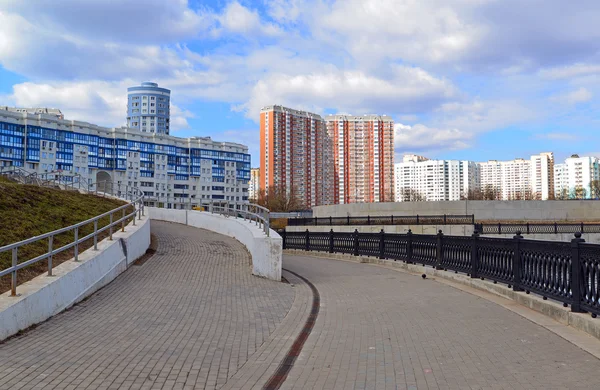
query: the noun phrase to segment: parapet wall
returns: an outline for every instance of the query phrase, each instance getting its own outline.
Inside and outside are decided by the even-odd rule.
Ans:
[[[44,321],[85,298],[109,283],[128,268],[134,261],[145,253],[150,244],[150,221],[147,215],[136,221],[136,227],[131,224],[127,225],[125,232],[117,231],[113,233],[113,240],[105,239],[98,243],[98,251],[91,248],[81,253],[77,262],[71,260],[64,262],[53,268],[53,276],[41,275],[17,287],[18,296],[12,298],[9,291],[0,296],[0,341],[35,324]]]
[[[208,230],[234,238],[246,246],[252,257],[252,274],[281,282],[282,264],[282,238],[274,231],[270,229],[270,237],[266,236],[263,231],[252,222],[238,218],[225,216],[206,212],[158,208],[148,207],[151,219],[179,223]]]
[[[415,202],[363,203],[337,205],[319,206],[313,207],[313,217],[335,217],[358,216],[386,216],[395,215],[399,216],[424,215],[474,215],[476,221],[503,220],[559,221],[563,220],[578,221],[600,221],[600,200],[582,200],[528,201],[478,201],[469,200],[465,201]]]

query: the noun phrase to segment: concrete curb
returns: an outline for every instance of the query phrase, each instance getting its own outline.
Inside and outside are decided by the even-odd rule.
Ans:
[[[548,300],[544,300],[539,296],[522,292],[516,292],[504,285],[478,279],[473,279],[466,275],[413,264],[407,264],[402,261],[386,260],[365,256],[355,256],[347,254],[332,254],[328,253],[286,249],[283,254],[296,255],[306,255],[362,263],[367,263],[416,274],[422,274],[452,282],[447,284],[456,284],[492,294],[515,302],[534,311],[542,314],[564,325],[586,333],[600,341],[600,319],[595,319],[585,313],[574,313],[560,303]]]

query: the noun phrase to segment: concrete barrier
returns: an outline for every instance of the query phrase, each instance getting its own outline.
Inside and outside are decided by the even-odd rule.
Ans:
[[[474,215],[477,221],[491,220],[548,221],[559,221],[563,220],[578,221],[600,221],[600,200],[512,201],[482,201],[464,200],[463,201],[411,202],[361,203],[339,205],[317,206],[313,208],[313,217],[336,217],[357,216],[424,215]]]
[[[128,225],[125,232],[116,231],[113,235],[113,241],[105,239],[98,243],[98,251],[91,248],[79,254],[79,261],[69,260],[53,268],[53,276],[42,275],[18,286],[18,297],[11,297],[9,292],[0,295],[0,341],[16,333],[53,316],[82,300],[110,282],[127,269],[134,261],[145,253],[150,244],[150,219],[147,215],[140,220],[136,220],[136,226]]]
[[[213,214],[206,212],[158,208],[148,207],[150,219],[179,223],[208,230],[231,237],[241,242],[250,252],[252,259],[252,274],[280,282],[282,270],[282,238],[274,231],[270,230],[270,237],[267,237],[261,229],[253,223],[240,218],[228,217],[218,214]]]

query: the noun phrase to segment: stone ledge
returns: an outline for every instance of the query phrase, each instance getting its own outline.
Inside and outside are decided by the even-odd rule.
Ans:
[[[374,264],[415,274],[424,274],[442,279],[511,300],[546,316],[560,323],[586,333],[600,341],[600,319],[595,319],[586,313],[572,313],[569,308],[563,307],[561,303],[543,299],[536,295],[523,292],[516,292],[502,284],[495,284],[491,281],[470,278],[469,276],[451,271],[446,271],[420,265],[404,263],[404,261],[384,260],[373,257],[321,252],[286,249],[284,254],[296,255],[300,254],[353,262]]]

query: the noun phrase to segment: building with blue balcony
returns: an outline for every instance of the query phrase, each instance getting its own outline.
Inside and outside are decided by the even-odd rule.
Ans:
[[[209,137],[179,138],[156,132],[147,132],[127,127],[107,128],[83,122],[62,119],[55,115],[37,114],[21,111],[0,109],[0,168],[16,166],[50,179],[60,175],[63,180],[81,180],[93,182],[110,181],[116,189],[134,186],[146,192],[148,206],[180,208],[216,202],[242,203],[248,201],[248,185],[250,178],[250,157],[247,146],[235,143],[214,141]]]
[[[170,90],[158,87],[158,83],[148,82],[143,82],[140,86],[128,87],[127,126],[145,133],[170,134]]]

